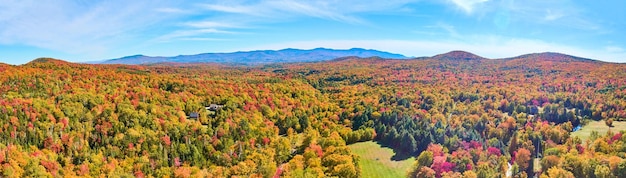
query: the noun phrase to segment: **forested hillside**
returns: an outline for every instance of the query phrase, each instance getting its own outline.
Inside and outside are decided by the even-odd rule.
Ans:
[[[458,53],[465,58],[456,60],[453,55],[407,60],[393,60],[377,58],[345,58],[326,62],[279,64],[250,67],[243,67],[212,64],[180,64],[136,66],[75,64],[53,59],[39,59],[21,66],[0,65],[0,177],[84,176],[141,177],[360,177],[359,157],[351,152],[347,144],[372,140],[392,148],[397,152],[416,157],[416,163],[406,175],[410,177],[493,177],[502,176],[525,177],[537,174],[543,177],[626,177],[626,136],[619,130],[609,131],[607,135],[594,134],[586,141],[576,137],[570,137],[570,133],[593,119],[608,123],[626,121],[626,65],[585,60],[552,53],[528,55],[507,59],[492,60]]]

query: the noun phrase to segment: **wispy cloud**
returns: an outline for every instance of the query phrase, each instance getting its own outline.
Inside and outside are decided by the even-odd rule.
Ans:
[[[427,26],[424,28],[431,29],[431,31],[442,31],[442,30],[447,33],[448,37],[457,38],[461,38],[462,36],[457,32],[456,27],[447,23],[441,22],[439,22],[433,25]]]
[[[189,41],[231,41],[230,39],[214,38],[209,38],[195,37],[191,37],[189,38],[180,38],[180,40]]]
[[[266,11],[262,9],[258,5],[254,6],[249,6],[236,4],[232,5],[212,4],[201,4],[200,7],[204,8],[204,9],[212,11],[216,11],[230,13],[244,14],[251,15],[263,15],[262,11]]]
[[[22,1],[3,1],[0,6],[0,43],[7,44],[20,44],[62,51],[75,54],[102,54],[121,41],[132,36],[130,32],[149,27],[167,16],[159,15],[148,9],[156,9],[155,5],[165,4],[157,1],[150,3],[139,1],[107,1],[91,3],[86,3],[62,0],[58,1],[47,1],[26,0]]]
[[[182,14],[190,13],[187,11],[182,9],[170,7],[161,7],[159,8],[154,9],[155,11],[165,13]]]
[[[489,1],[490,0],[450,0],[453,4],[457,6],[465,12],[469,14],[473,13],[476,6]]]
[[[208,21],[193,21],[191,22],[187,22],[183,23],[183,26],[186,26],[196,28],[242,28],[242,26],[241,25],[237,25],[233,23],[227,22]]]
[[[255,28],[256,24],[266,24],[278,23],[302,17],[309,17],[352,24],[365,24],[369,22],[359,17],[358,13],[381,11],[393,9],[406,9],[405,4],[420,0],[403,0],[377,1],[369,3],[364,3],[355,0],[337,1],[308,1],[286,0],[270,0],[268,1],[244,1],[214,2],[200,3],[195,5],[194,10],[198,16],[206,16],[204,20],[192,19],[182,22],[182,27],[174,32],[157,37],[154,41],[167,42],[174,41],[178,38],[213,38],[205,36],[212,33],[201,32],[204,30],[209,29],[221,32],[227,32],[238,33],[242,29],[248,29]],[[160,10],[168,12],[177,11],[169,8]]]
[[[624,49],[618,46],[606,46],[605,49],[607,52],[612,53],[620,53],[624,52]]]
[[[282,1],[274,1],[269,3],[269,5],[277,8],[275,9],[295,13],[300,13],[307,16],[322,18],[352,23],[360,23],[363,21],[356,17],[341,13],[340,9],[332,8],[331,3],[321,1],[317,3],[311,4],[296,1],[288,0],[284,0]]]
[[[545,18],[543,18],[547,21],[551,21],[559,19],[565,16],[565,14],[563,12],[550,10],[551,9],[547,9],[546,11]]]
[[[502,25],[503,22],[522,23],[537,25],[543,25],[567,27],[582,30],[594,31],[598,33],[606,32],[596,20],[589,17],[589,12],[584,9],[581,5],[569,0],[556,0],[552,1],[540,0],[527,0],[523,1],[507,0],[501,0],[497,1],[491,0],[447,0],[448,4],[462,11],[467,15],[479,20],[493,18],[495,25]]]
[[[339,5],[330,1],[306,1],[284,0],[275,0],[271,1],[261,1],[249,3],[211,4],[201,4],[200,7],[210,11],[215,11],[219,12],[246,15],[259,17],[274,18],[300,16],[306,16],[332,20],[350,23],[360,23],[362,20],[354,16],[349,15],[350,12],[343,11],[335,6],[333,5]]]
[[[563,0],[555,1],[533,0],[526,1],[505,1],[508,2],[499,4],[497,8],[501,11],[505,11],[517,20],[526,23],[540,24],[554,26],[560,26],[582,30],[601,32],[603,31],[601,25],[597,23],[587,15],[583,7],[581,7],[571,1],[561,1]]]
[[[203,29],[181,30],[170,33],[159,37],[153,40],[153,41],[158,42],[171,42],[177,40],[201,39],[218,39],[216,38],[202,37],[208,34],[235,34],[238,32],[226,31],[213,28],[205,28]],[[203,40],[206,41],[210,41],[208,40]],[[216,41],[214,40],[209,40],[212,41]]]
[[[231,35],[244,34],[244,32],[237,31],[240,29],[250,28],[250,26],[246,24],[238,24],[234,22],[214,21],[210,20],[199,20],[193,21],[184,22],[178,25],[177,24],[178,30],[164,34],[153,39],[149,42],[164,43],[174,42],[179,40],[188,41],[217,41],[228,40],[222,36],[223,35]],[[221,36],[223,37],[215,37],[217,36]]]

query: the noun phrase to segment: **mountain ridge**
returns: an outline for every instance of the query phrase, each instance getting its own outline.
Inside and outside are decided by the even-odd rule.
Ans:
[[[254,64],[290,62],[303,62],[326,61],[342,57],[352,56],[361,57],[370,57],[377,56],[383,58],[405,59],[407,57],[403,55],[387,52],[369,49],[358,48],[344,49],[338,49],[318,48],[307,50],[288,48],[287,49],[275,50],[265,50],[243,51],[224,53],[204,53],[192,55],[181,55],[168,57],[158,56],[133,55],[115,59],[106,60],[98,63],[103,64],[148,64],[174,62],[181,63],[205,63],[209,62],[220,63],[233,63]]]
[[[269,50],[243,51],[228,53],[205,53],[194,55],[180,55],[171,57],[157,56],[133,55],[120,58],[97,62],[92,62],[89,64],[120,64],[139,65],[162,64],[208,64],[212,63],[217,64],[262,64],[288,62],[296,63],[299,62],[311,62],[338,61],[350,59],[376,58],[385,59],[394,59],[394,58],[375,56],[367,56],[368,52],[364,57],[356,55],[349,55],[334,57],[326,55],[327,59],[315,60],[303,60],[300,58],[293,60],[288,59],[277,61],[267,60],[269,61],[251,61],[250,57],[243,56],[243,62],[233,60],[227,61],[203,61],[199,60],[185,61],[181,62],[176,60],[190,56],[202,59],[202,55],[227,55],[247,53],[259,56],[270,55],[276,55],[286,51],[301,52],[306,51],[313,53],[315,50],[322,51],[328,50],[333,51],[347,51],[351,50],[364,51],[373,51],[405,57],[396,59],[410,59],[402,55],[374,50],[368,50],[360,48],[354,48],[347,50],[337,50],[322,48],[317,48],[309,50],[305,50],[288,48],[280,50]],[[411,60],[427,60],[432,59],[437,60],[460,61],[500,60],[507,61],[522,61],[520,62],[537,61],[568,62],[582,62],[607,63],[607,62],[560,53],[554,52],[531,53],[519,55],[514,57],[496,58],[487,58],[465,51],[456,50],[428,57],[412,57]],[[63,60],[51,58],[38,58],[26,64],[54,62],[52,63],[63,63],[72,63]],[[288,57],[283,54],[283,59]]]

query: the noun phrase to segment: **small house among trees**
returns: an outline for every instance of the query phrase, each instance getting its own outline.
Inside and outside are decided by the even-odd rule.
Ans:
[[[199,113],[197,112],[191,112],[188,117],[190,119],[198,119],[199,117]]]
[[[206,110],[212,111],[216,111],[224,106],[222,105],[214,104],[210,104],[210,105],[206,107],[205,106]]]

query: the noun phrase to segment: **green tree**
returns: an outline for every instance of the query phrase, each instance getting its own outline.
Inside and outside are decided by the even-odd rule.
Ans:
[[[431,164],[432,166],[433,158],[433,153],[430,151],[425,151],[421,152],[416,161],[409,172],[408,173],[409,177],[413,177],[414,178],[418,176],[419,175],[423,175],[419,173],[422,171],[422,167],[430,167]]]
[[[602,165],[597,165],[595,168],[594,174],[596,178],[610,178],[611,176],[611,171],[609,167]]]

